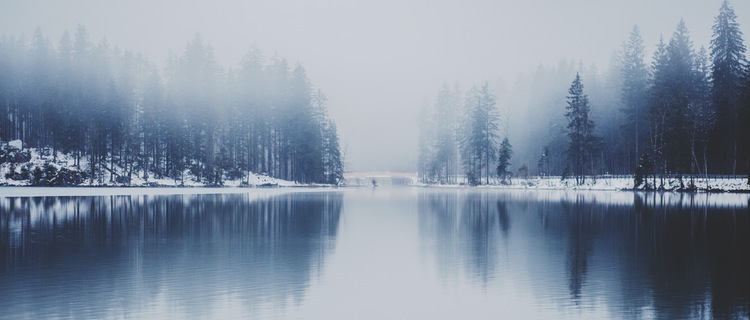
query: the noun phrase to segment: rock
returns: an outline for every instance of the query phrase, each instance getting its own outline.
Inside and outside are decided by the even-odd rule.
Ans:
[[[12,147],[19,150],[23,148],[23,144],[21,140],[13,140],[8,143],[10,147]]]

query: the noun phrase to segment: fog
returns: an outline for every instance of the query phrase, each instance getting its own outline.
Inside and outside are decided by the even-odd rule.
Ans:
[[[498,94],[498,105],[509,117],[509,132],[521,132],[527,124],[526,103],[535,93],[517,89],[516,83],[527,82],[540,65],[556,67],[562,61],[574,65],[597,66],[599,70],[606,70],[615,51],[619,49],[634,24],[639,26],[647,48],[647,61],[661,34],[668,40],[681,18],[685,20],[695,47],[708,46],[713,22],[722,0],[608,1],[585,0],[575,1],[349,1],[345,0],[309,1],[214,1],[210,2],[152,1],[103,2],[90,0],[50,1],[5,1],[0,12],[0,34],[24,35],[29,39],[38,26],[55,45],[65,29],[72,33],[78,24],[85,26],[95,44],[104,36],[111,45],[139,52],[162,67],[170,52],[181,52],[197,32],[213,48],[216,59],[226,68],[234,68],[251,46],[256,45],[269,58],[277,53],[304,66],[312,83],[327,96],[330,115],[337,122],[348,171],[415,171],[417,150],[417,116],[425,100],[433,100],[443,83],[459,83],[463,90],[488,81]],[[732,4],[746,39],[750,32],[750,1],[734,0]],[[563,88],[534,87],[534,91],[564,91],[574,76],[573,72]],[[593,110],[598,102],[592,99]]]

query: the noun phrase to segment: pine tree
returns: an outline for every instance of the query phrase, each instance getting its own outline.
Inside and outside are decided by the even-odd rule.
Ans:
[[[324,174],[323,182],[334,185],[340,185],[344,180],[344,163],[340,148],[336,125],[331,119],[326,119],[323,128],[324,146],[323,144]]]
[[[206,174],[215,172],[214,163],[217,150],[217,131],[221,110],[218,105],[219,80],[222,75],[222,71],[215,61],[211,47],[203,43],[201,36],[197,35],[187,44],[183,56],[175,57],[168,75],[169,99],[174,101],[175,105],[176,117],[184,117],[184,122],[175,124],[175,130],[182,131],[186,136],[187,141],[177,142],[180,138],[176,137],[174,142],[181,144],[186,156],[185,164],[200,183],[206,180]]]
[[[265,78],[262,61],[263,57],[259,49],[253,47],[243,58],[237,77],[237,95],[238,111],[237,118],[244,124],[241,142],[246,165],[243,169],[247,172],[249,178],[249,172],[267,172],[264,154],[266,145],[265,140],[270,115],[266,104],[260,103],[265,99],[264,95],[267,84]]]
[[[36,89],[27,91],[32,96],[26,99],[31,104],[30,108],[31,116],[29,127],[32,130],[27,142],[31,145],[47,145],[51,138],[48,134],[47,126],[52,122],[54,118],[50,112],[51,108],[49,106],[54,100],[54,96],[56,92],[54,85],[54,68],[53,49],[51,44],[47,38],[42,34],[41,29],[37,28],[34,33],[32,40],[30,51],[31,60],[29,68],[30,72],[29,86]]]
[[[702,46],[696,57],[695,78],[694,77],[693,87],[695,95],[689,104],[687,109],[688,131],[690,140],[691,160],[690,174],[698,173],[707,174],[708,159],[708,155],[707,151],[710,133],[714,128],[716,120],[716,115],[713,107],[711,103],[711,93],[710,70],[707,51]],[[701,159],[697,158],[700,152]]]
[[[695,77],[695,56],[687,27],[681,20],[667,47],[667,63],[666,67],[668,80],[668,87],[664,89],[668,91],[667,102],[668,118],[665,136],[667,142],[666,149],[666,158],[668,170],[677,173],[684,173],[689,171],[690,163],[690,149],[687,112],[689,106],[695,99],[694,81]]]
[[[652,75],[649,97],[649,121],[650,141],[652,160],[655,170],[662,174],[666,173],[665,141],[665,134],[668,124],[669,87],[667,66],[668,62],[667,47],[661,37],[654,53],[651,67]]]
[[[509,169],[510,167],[510,160],[513,154],[512,146],[509,142],[507,136],[502,142],[499,149],[498,160],[498,164],[496,170],[497,175],[500,180],[502,184],[509,184],[509,178],[511,173]]]
[[[434,140],[434,157],[432,166],[435,170],[436,178],[439,183],[448,183],[456,173],[456,153],[457,149],[456,138],[456,118],[458,106],[456,104],[457,99],[453,97],[453,93],[446,83],[444,84],[437,97],[434,109],[433,118],[435,135]]]
[[[626,135],[632,143],[632,147],[635,161],[640,158],[641,149],[645,146],[642,140],[645,136],[644,131],[647,127],[646,123],[647,115],[647,108],[648,71],[644,61],[645,49],[643,40],[640,34],[640,30],[636,24],[633,28],[627,41],[623,44],[622,55],[622,68],[620,72],[622,79],[622,90],[621,95],[627,120],[626,125]],[[635,166],[635,163],[630,163],[631,166]]]
[[[436,171],[433,166],[435,162],[435,135],[436,127],[434,123],[434,111],[430,106],[429,102],[425,100],[422,105],[418,120],[418,143],[419,147],[418,152],[417,167],[419,180],[424,183],[431,183],[435,181]]]
[[[496,146],[499,127],[499,117],[496,106],[496,98],[489,88],[487,83],[480,88],[474,87],[467,95],[462,132],[462,138],[460,142],[461,154],[464,170],[471,185],[480,184],[483,176],[485,179],[485,183],[489,183],[490,174],[492,165],[496,159],[497,151]]]
[[[161,178],[167,174],[164,167],[165,156],[164,151],[165,140],[168,133],[167,128],[167,120],[164,111],[164,98],[162,85],[159,73],[155,70],[151,70],[149,77],[144,88],[142,104],[143,112],[140,123],[140,130],[142,133],[144,154],[143,179],[147,181],[149,177],[148,172],[153,172],[155,178]]]
[[[204,44],[198,36],[188,43],[182,55],[170,54],[163,83],[154,66],[133,53],[110,47],[105,40],[93,46],[85,28],[79,25],[72,40],[67,32],[62,36],[56,53],[38,28],[29,47],[23,38],[1,36],[0,44],[0,95],[5,116],[0,118],[0,140],[22,139],[25,145],[39,148],[52,147],[55,160],[59,151],[71,154],[75,158],[74,167],[86,174],[75,173],[63,183],[100,182],[127,184],[133,175],[143,171],[143,178],[169,176],[183,183],[185,170],[189,169],[200,183],[221,185],[226,178],[238,179],[251,171],[269,174],[273,177],[313,183],[324,182],[338,184],[343,180],[344,169],[335,123],[328,117],[323,105],[313,105],[311,99],[312,86],[300,66],[290,72],[284,58],[277,58],[272,65],[264,66],[258,53],[253,51],[244,59],[240,73],[224,72],[214,60],[210,46]],[[35,183],[47,183],[43,173],[40,169]]]
[[[568,92],[566,111],[565,115],[568,120],[567,133],[569,139],[568,156],[568,166],[575,176],[577,185],[585,183],[585,175],[595,173],[595,165],[596,153],[599,149],[599,138],[594,135],[595,123],[589,118],[590,110],[588,98],[583,92],[583,84],[580,76],[578,72]]]
[[[743,80],[743,85],[741,91],[740,106],[739,115],[741,123],[750,123],[750,63],[748,63],[745,69]],[[740,137],[742,138],[740,141],[741,145],[747,150],[745,157],[748,173],[748,185],[750,185],[750,126],[745,125],[740,127]]]
[[[549,146],[545,146],[542,148],[542,152],[537,164],[537,168],[539,176],[545,176],[549,175],[550,167],[550,150]]]
[[[737,120],[740,114],[739,109],[739,98],[744,67],[747,62],[745,56],[746,48],[742,39],[742,34],[733,8],[727,0],[723,0],[719,14],[715,19],[710,49],[713,62],[712,76],[713,86],[713,103],[717,111],[717,129],[713,137],[716,147],[713,152],[719,155],[718,160],[721,171],[737,173],[737,162],[740,157],[747,157],[748,150],[737,144],[740,137],[739,124]]]
[[[652,155],[655,166],[662,175],[669,173],[688,173],[691,167],[690,118],[690,106],[699,104],[695,88],[696,80],[696,60],[689,34],[684,21],[680,21],[675,32],[666,46],[661,39],[654,56],[652,68],[653,75],[650,98],[650,120]]]
[[[431,105],[426,99],[423,104],[419,119],[419,137],[418,170],[420,182],[429,183],[455,183],[457,178],[459,157],[459,140],[463,139],[463,128],[471,128],[471,124],[458,120],[460,105],[460,91],[457,85],[452,89],[445,83],[438,93],[435,103]],[[469,117],[465,113],[460,115]]]
[[[76,167],[80,169],[80,161],[86,150],[86,130],[91,130],[92,128],[88,126],[88,120],[93,118],[92,114],[94,109],[92,105],[92,91],[90,87],[93,83],[91,80],[90,53],[90,44],[87,31],[83,26],[79,25],[76,30],[74,37],[71,64],[72,67],[71,72],[68,76],[72,84],[69,99],[70,99],[72,112],[69,119],[67,119],[65,133],[68,138],[67,145],[74,152]],[[95,162],[88,164],[93,167]],[[90,179],[95,177],[91,174]]]
[[[52,143],[54,158],[57,159],[57,153],[59,149],[65,152],[72,151],[72,144],[70,136],[67,134],[68,124],[72,120],[73,106],[73,85],[72,81],[59,81],[57,98],[58,102],[56,108],[51,112],[57,121],[53,121],[50,128],[55,141]],[[72,45],[69,34],[66,30],[61,37],[57,49],[58,56],[56,65],[58,66],[56,80],[67,79],[72,79]]]

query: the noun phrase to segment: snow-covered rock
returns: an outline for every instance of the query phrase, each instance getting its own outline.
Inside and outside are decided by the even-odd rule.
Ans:
[[[23,149],[23,144],[21,140],[13,140],[8,143],[9,146],[14,148],[17,149]]]

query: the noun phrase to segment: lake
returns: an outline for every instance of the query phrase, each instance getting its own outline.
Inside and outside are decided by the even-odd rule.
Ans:
[[[435,319],[696,318],[748,318],[750,311],[750,195],[572,191],[543,191],[396,187],[348,189],[189,189],[182,195],[180,189],[92,189],[39,189],[44,196],[27,196],[37,189],[0,189],[0,319],[91,318]]]

